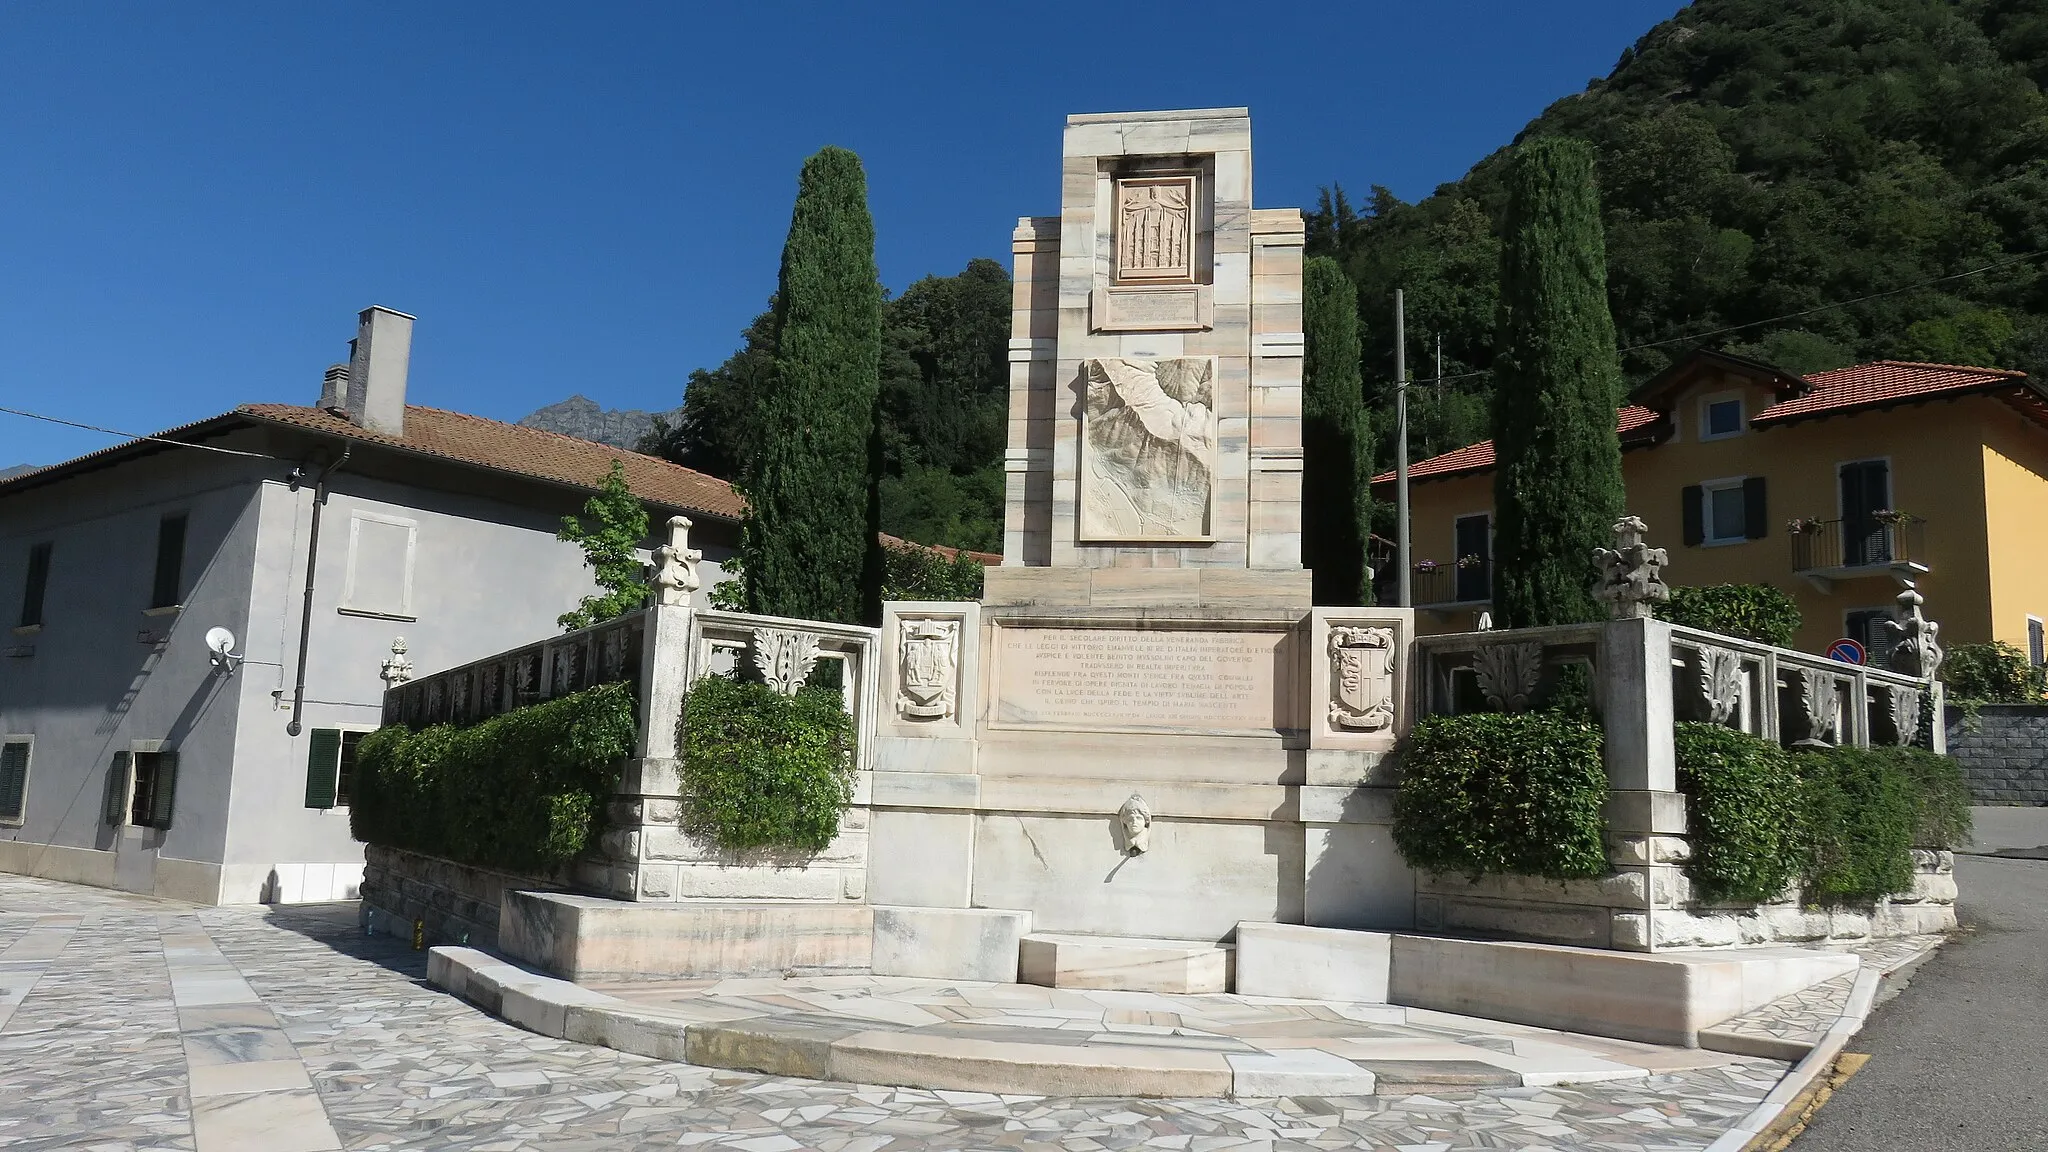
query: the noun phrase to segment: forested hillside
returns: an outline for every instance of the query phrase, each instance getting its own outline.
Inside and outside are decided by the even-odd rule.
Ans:
[[[879,412],[885,467],[882,483],[882,531],[918,542],[992,551],[1001,551],[1002,458],[1006,433],[1008,340],[1012,299],[1009,274],[994,260],[974,259],[955,277],[927,276],[884,304],[884,335]],[[678,423],[660,422],[641,448],[724,478],[735,477],[748,444],[749,418],[761,379],[773,368],[772,310],[759,315],[743,333],[743,347],[715,369],[692,372]]]
[[[1598,152],[1612,306],[1628,382],[1640,381],[1702,342],[1806,372],[1884,356],[2048,370],[2048,148],[2048,0],[1700,0],[1640,39],[1607,78],[1545,110],[1517,139],[1556,134],[1587,139]],[[1336,255],[1359,287],[1368,386],[1378,408],[1388,404],[1393,289],[1406,287],[1410,376],[1426,380],[1439,336],[1450,383],[1413,392],[1414,453],[1419,457],[1484,437],[1496,310],[1502,151],[1426,199],[1406,205],[1378,187],[1358,205],[1336,188],[1310,217],[1311,254]]]

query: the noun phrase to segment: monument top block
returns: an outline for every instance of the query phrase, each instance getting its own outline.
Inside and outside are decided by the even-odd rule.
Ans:
[[[1021,220],[1014,238],[1015,295],[1004,568],[1115,569],[1234,569],[1273,574],[1274,603],[1306,604],[1306,575],[1300,565],[1302,219],[1299,210],[1253,210],[1249,112],[1242,108],[1070,115],[1063,134],[1061,214]],[[1043,582],[1003,572],[993,586]]]

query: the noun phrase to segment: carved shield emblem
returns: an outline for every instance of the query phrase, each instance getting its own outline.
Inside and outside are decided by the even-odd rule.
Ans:
[[[1394,633],[1388,628],[1333,628],[1330,633],[1329,652],[1332,661],[1329,718],[1333,727],[1360,732],[1377,732],[1392,726],[1394,717],[1393,684]]]
[[[949,718],[954,710],[959,628],[959,620],[918,620],[904,619],[899,621],[899,658],[900,678],[898,708],[900,714],[908,719],[937,720]]]

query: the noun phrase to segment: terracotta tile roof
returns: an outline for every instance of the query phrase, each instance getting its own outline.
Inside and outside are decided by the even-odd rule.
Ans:
[[[877,533],[881,542],[886,547],[901,547],[924,548],[934,551],[949,560],[957,558],[964,550],[942,545],[925,545],[885,533]],[[964,554],[985,566],[1001,565],[1003,557],[999,554],[967,550]]]
[[[1756,414],[1750,423],[1755,426],[1845,412],[1906,401],[1988,390],[2023,382],[2025,373],[1990,368],[1898,361],[1879,361],[1805,376],[1812,389],[1803,395],[1776,403]]]
[[[1411,464],[1409,470],[1410,480],[1433,479],[1489,471],[1496,465],[1493,441],[1489,439]],[[1617,412],[1617,430],[1626,446],[1650,441],[1653,433],[1652,427],[1661,420],[1662,414],[1652,409],[1638,405],[1630,405]],[[1373,477],[1372,484],[1392,483],[1397,475],[1390,471]]]
[[[726,481],[663,460],[553,432],[427,407],[407,406],[403,439],[372,432],[319,408],[277,404],[252,404],[239,407],[235,414],[429,455],[476,466],[594,490],[617,458],[633,493],[649,502],[734,520],[744,515],[745,503]]]

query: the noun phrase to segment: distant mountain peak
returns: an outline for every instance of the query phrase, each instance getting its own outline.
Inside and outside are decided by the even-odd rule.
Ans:
[[[606,409],[579,392],[564,400],[544,407],[519,420],[517,424],[555,432],[627,450],[634,450],[642,438],[652,432],[657,416],[672,425],[680,418],[681,408],[661,413],[652,413],[641,410]]]

